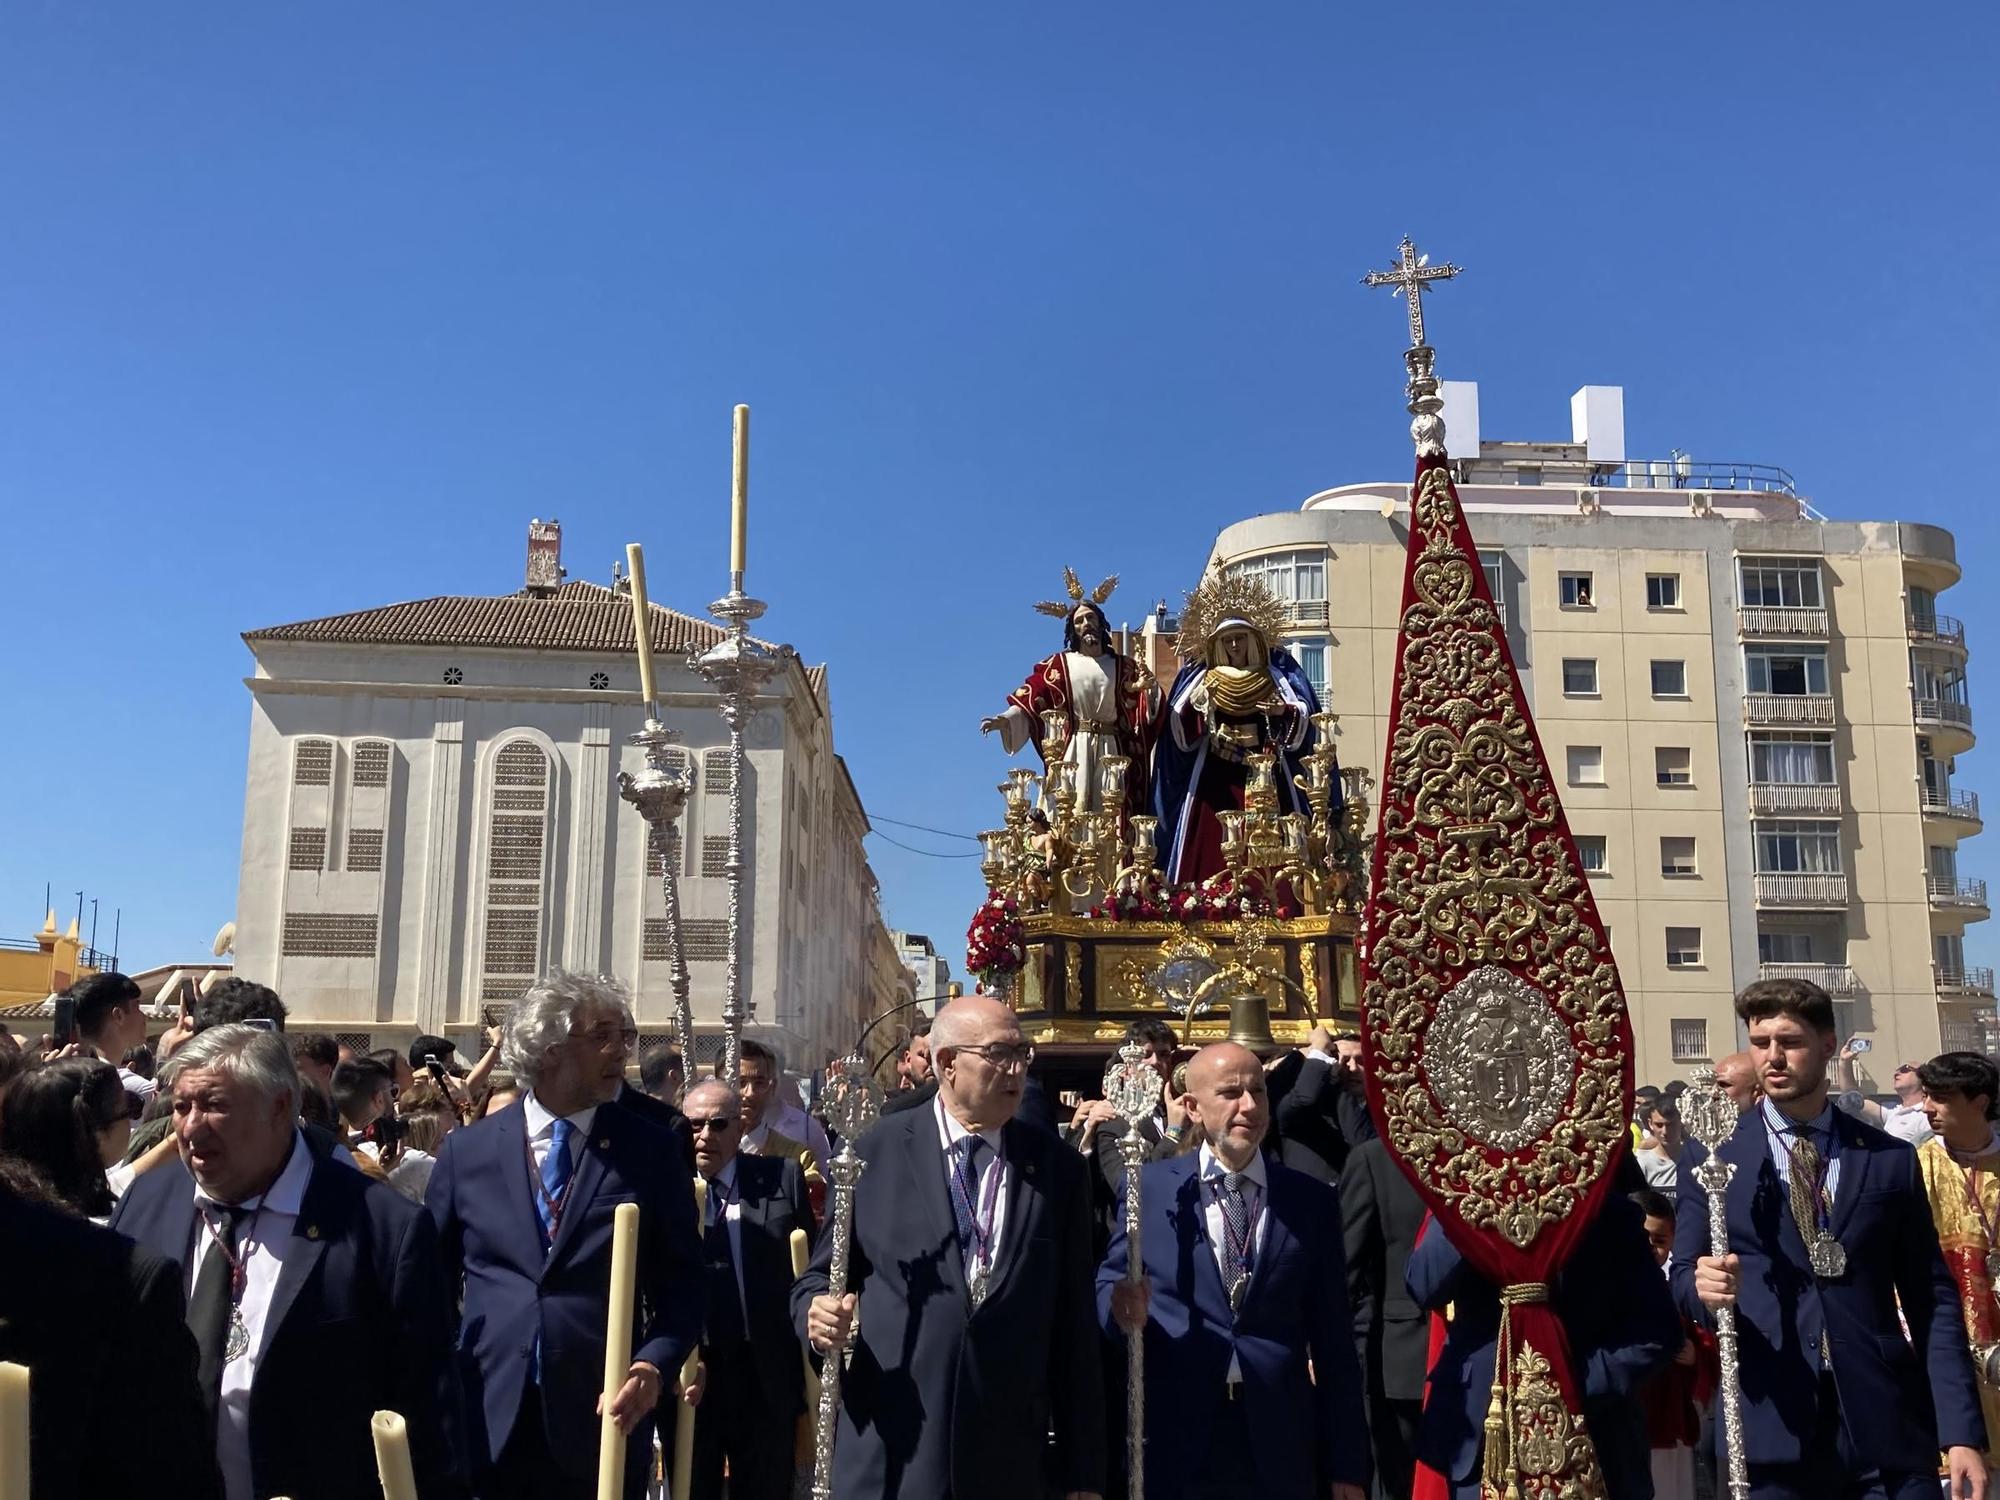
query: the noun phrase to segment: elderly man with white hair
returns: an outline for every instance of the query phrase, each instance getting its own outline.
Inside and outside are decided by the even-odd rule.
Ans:
[[[170,1100],[180,1156],[135,1179],[111,1227],[180,1266],[187,1292],[187,1316],[199,1353],[198,1371],[228,1500],[284,1495],[297,1500],[346,1500],[379,1490],[369,1424],[374,1410],[393,1409],[406,1417],[417,1484],[426,1499],[467,1493],[457,1420],[460,1397],[450,1353],[450,1312],[433,1225],[416,1204],[311,1147],[296,1123],[301,1082],[280,1033],[227,1023],[202,1032],[179,1048],[161,1073],[160,1088]]]
[[[641,1215],[632,1363],[609,1408],[628,1436],[624,1494],[634,1500],[644,1491],[651,1452],[651,1413],[702,1330],[704,1282],[688,1161],[679,1141],[632,1110],[613,1107],[638,1033],[628,999],[615,980],[558,972],[536,982],[513,1007],[504,1025],[503,1060],[525,1089],[519,1101],[445,1138],[425,1199],[440,1232],[449,1284],[463,1299],[459,1354],[467,1388],[475,1490],[482,1500],[566,1500],[594,1496],[614,1211],[623,1202],[637,1203]]]
[[[1010,1007],[988,996],[955,999],[940,1013],[929,1037],[938,1089],[934,1103],[887,1116],[855,1144],[868,1165],[856,1192],[848,1294],[837,1300],[827,1292],[832,1236],[823,1236],[811,1265],[792,1290],[793,1318],[822,1352],[855,1345],[844,1381],[832,1480],[836,1500],[1014,1500],[1027,1495],[1098,1496],[1103,1490],[1105,1461],[1099,1337],[1094,1321],[1091,1203],[1085,1164],[1056,1134],[1016,1120],[1033,1054]]]

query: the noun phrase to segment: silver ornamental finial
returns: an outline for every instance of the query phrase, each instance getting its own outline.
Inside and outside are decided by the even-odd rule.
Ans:
[[[1735,1104],[1717,1082],[1712,1068],[1702,1067],[1692,1071],[1690,1087],[1686,1090],[1680,1103],[1681,1118],[1692,1136],[1711,1152],[1732,1137],[1740,1118]]]
[[[843,1142],[851,1142],[877,1120],[880,1110],[880,1094],[870,1073],[866,1059],[857,1054],[851,1054],[829,1070],[819,1109],[820,1118]]]
[[[1372,271],[1363,278],[1363,285],[1389,288],[1407,299],[1411,345],[1404,355],[1409,376],[1407,385],[1408,407],[1413,417],[1411,433],[1418,455],[1424,457],[1445,457],[1444,426],[1440,413],[1443,403],[1433,371],[1435,353],[1425,341],[1422,299],[1430,284],[1459,275],[1460,268],[1453,264],[1429,265],[1427,256],[1420,256],[1410,238],[1405,236],[1399,247],[1399,263],[1389,271]]]
[[[1133,1128],[1152,1115],[1160,1099],[1162,1084],[1144,1046],[1136,1040],[1129,1040],[1121,1047],[1118,1054],[1107,1066],[1103,1081],[1103,1095],[1127,1126]]]

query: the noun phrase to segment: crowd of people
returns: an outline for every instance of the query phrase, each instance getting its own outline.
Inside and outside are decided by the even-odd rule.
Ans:
[[[766,1044],[745,1038],[736,1079],[695,1076],[670,1048],[633,1060],[639,1032],[615,982],[557,973],[529,988],[469,1062],[442,1036],[362,1056],[321,1035],[288,1033],[281,997],[250,981],[226,978],[156,1038],[132,981],[107,973],[65,996],[69,1037],[0,1041],[0,1357],[31,1368],[35,1500],[137,1493],[202,1500],[352,1500],[378,1493],[368,1417],[385,1408],[405,1417],[420,1495],[505,1500],[595,1496],[600,1417],[625,1431],[627,1500],[657,1486],[684,1411],[693,1425],[690,1488],[702,1500],[781,1500],[812,1459],[808,1394],[818,1361],[843,1360],[833,1493],[849,1500],[1075,1500],[1125,1492],[1126,1340],[1138,1336],[1145,1379],[1144,1489],[1155,1500],[1478,1497],[1505,1296],[1438,1229],[1369,1117],[1362,1039],[1324,1029],[1268,1058],[1226,1041],[1190,1050],[1163,1021],[1130,1029],[1161,1081],[1158,1108],[1132,1124],[1099,1099],[1047,1094],[1012,1010],[982,994],[953,999],[900,1046],[880,1122],[862,1137],[846,1292],[831,1293],[826,1135]],[[1983,1495],[2000,1388],[2000,1074],[1986,1057],[1954,1052],[1894,1071],[1895,1105],[1863,1096],[1825,994],[1799,980],[1754,983],[1736,1001],[1749,1047],[1714,1070],[1740,1116],[1719,1154],[1736,1168],[1723,1205],[1730,1252],[1711,1254],[1709,1210],[1678,1084],[1640,1090],[1615,1186],[1547,1293],[1563,1325],[1591,1443],[1609,1500],[1726,1495],[1718,1448],[1716,1311],[1735,1307],[1750,1493],[1763,1500]],[[604,1372],[613,1216],[640,1207],[630,1367],[607,1393]],[[1128,1155],[1140,1159],[1137,1236],[1127,1229]]]

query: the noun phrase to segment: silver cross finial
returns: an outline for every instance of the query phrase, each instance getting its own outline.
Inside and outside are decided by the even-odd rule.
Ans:
[[[1411,239],[1406,235],[1400,243],[1398,265],[1389,271],[1372,271],[1364,277],[1364,285],[1371,287],[1387,287],[1407,298],[1412,348],[1425,345],[1422,298],[1430,283],[1445,280],[1459,274],[1460,268],[1448,263],[1433,266],[1428,263],[1428,257],[1419,255]]]

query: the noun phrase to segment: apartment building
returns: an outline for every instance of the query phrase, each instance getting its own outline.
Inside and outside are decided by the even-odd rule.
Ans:
[[[1871,1037],[1874,1084],[1885,1091],[1894,1063],[1951,1048],[1995,1050],[1993,971],[1966,963],[1965,928],[1989,915],[1985,886],[1958,846],[1982,827],[1977,795],[1953,785],[1957,760],[1974,747],[1964,628],[1939,603],[1961,576],[1950,533],[1918,522],[1828,520],[1803,499],[1785,470],[1758,465],[1626,458],[1621,390],[1588,386],[1573,399],[1571,443],[1481,442],[1475,386],[1447,384],[1446,426],[1461,497],[1632,1004],[1640,1079],[1661,1082],[1737,1047],[1732,994],[1758,976],[1802,974],[1833,993],[1844,1033]],[[1339,715],[1342,761],[1379,772],[1389,707],[1408,527],[1408,481],[1343,485],[1309,497],[1298,511],[1242,520],[1218,534],[1211,565],[1259,570],[1291,604],[1290,647]]]

